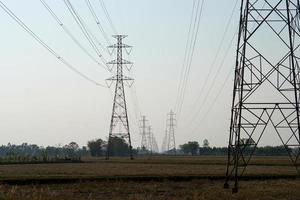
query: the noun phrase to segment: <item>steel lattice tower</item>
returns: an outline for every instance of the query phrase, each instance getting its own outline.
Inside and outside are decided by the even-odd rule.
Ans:
[[[165,132],[162,145],[161,148],[161,149],[163,153],[167,151],[167,144],[168,132],[166,128]]]
[[[132,150],[130,131],[128,117],[126,101],[125,95],[124,82],[133,81],[133,79],[123,75],[123,65],[132,65],[132,63],[124,59],[123,58],[124,49],[129,55],[129,51],[126,50],[133,48],[127,45],[122,42],[125,37],[128,37],[124,35],[116,35],[112,37],[117,38],[117,43],[108,47],[116,51],[117,58],[108,63],[109,65],[116,66],[116,75],[106,80],[111,81],[116,83],[114,96],[112,113],[110,126],[108,143],[107,150],[107,154],[106,158],[109,159],[110,155],[112,137],[113,138],[115,137],[123,139],[128,143],[129,147],[129,151],[130,159],[133,159]]]
[[[157,142],[154,135],[153,130],[151,126],[148,126],[148,148],[151,154],[156,153],[160,152],[159,151]]]
[[[166,141],[167,148],[167,152],[170,153],[176,154],[176,150],[175,133],[176,120],[175,117],[176,116],[175,113],[172,111],[170,111],[169,115],[168,113],[167,126],[167,138],[166,136],[167,142]]]
[[[238,178],[243,175],[259,142],[261,142],[265,139],[269,142],[274,142],[262,136],[267,134],[274,135],[279,139],[278,141],[285,147],[292,163],[296,168],[298,173],[300,141],[299,116],[299,89],[300,83],[299,70],[300,43],[299,12],[299,0],[241,0],[240,20],[237,49],[231,118],[230,133],[228,151],[228,161],[226,177],[225,188],[229,188],[229,181],[234,179],[234,184],[233,193],[238,191]]]
[[[152,127],[150,126],[148,126],[148,131],[147,135],[148,139],[148,149],[150,152],[151,155],[153,152],[153,136]]]
[[[148,145],[147,140],[147,133],[146,128],[147,130],[147,126],[146,124],[148,120],[146,120],[146,116],[142,116],[140,121],[141,123],[141,124],[140,128],[142,137],[141,144],[141,148],[143,149],[147,149]]]

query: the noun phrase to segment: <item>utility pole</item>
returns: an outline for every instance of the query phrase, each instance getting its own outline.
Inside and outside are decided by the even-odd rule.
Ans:
[[[116,68],[115,71],[116,75],[106,80],[111,82],[110,87],[114,81],[115,83],[115,91],[114,96],[112,113],[110,125],[109,136],[108,142],[106,159],[109,159],[114,139],[121,139],[126,141],[129,147],[129,152],[130,159],[133,159],[132,150],[130,131],[128,116],[126,100],[125,95],[124,82],[129,82],[129,81],[133,82],[133,79],[123,75],[123,65],[132,65],[132,62],[126,61],[123,57],[124,49],[128,55],[130,51],[126,50],[132,48],[132,47],[123,43],[123,39],[128,36],[122,35],[114,35],[113,37],[117,40],[116,44],[109,46],[114,52],[115,50],[118,57],[107,64],[112,65],[112,69]],[[133,84],[127,84],[130,86]]]
[[[147,121],[146,116],[142,116],[140,121],[141,123],[141,128],[140,126],[142,138],[141,145],[141,149],[143,150],[147,150],[148,145],[147,142],[147,126],[146,124],[148,120]]]
[[[176,155],[176,150],[175,133],[176,120],[175,118],[176,114],[171,110],[169,114],[168,113],[167,126],[167,144],[166,142],[167,148],[167,152]]]
[[[270,1],[262,0],[242,0],[240,10],[240,20],[236,54],[236,60],[231,117],[230,131],[228,149],[228,157],[226,177],[224,188],[230,188],[229,182],[233,179],[234,185],[232,191],[234,193],[238,192],[238,188],[239,178],[245,173],[247,165],[250,163],[257,147],[260,142],[275,142],[263,137],[266,134],[278,136],[278,143],[282,145],[287,150],[287,154],[300,175],[300,133],[299,112],[300,80],[299,57],[300,53],[299,0],[274,0]]]

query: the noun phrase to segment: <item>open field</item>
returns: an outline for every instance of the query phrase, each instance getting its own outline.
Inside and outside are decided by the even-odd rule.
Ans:
[[[46,164],[4,165],[0,165],[0,181],[2,184],[0,188],[0,195],[6,199],[219,199],[300,199],[300,178],[295,178],[297,175],[295,168],[289,165],[289,160],[285,157],[255,157],[246,174],[247,179],[241,182],[241,188],[240,193],[236,195],[232,195],[230,190],[225,190],[222,188],[223,184],[226,161],[225,157],[154,157],[145,157],[136,157],[133,161],[126,158],[113,158],[107,161],[102,158],[96,159],[85,158],[83,163]]]

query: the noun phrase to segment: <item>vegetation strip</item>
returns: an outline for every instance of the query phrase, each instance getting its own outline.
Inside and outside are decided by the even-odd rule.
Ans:
[[[114,181],[122,181],[141,182],[160,181],[158,182],[165,181],[170,181],[179,182],[183,181],[202,180],[200,179],[207,180],[213,180],[211,181],[220,180],[224,180],[226,176],[115,176],[113,177],[90,177],[82,178],[84,177],[76,178],[40,178],[18,179],[4,179],[0,180],[0,184],[13,185],[20,185],[43,184],[69,184],[81,182],[93,182]],[[254,176],[244,176],[239,179],[246,181],[257,180],[263,180],[261,181],[267,180],[290,179],[299,179],[300,176],[290,175],[256,175]]]

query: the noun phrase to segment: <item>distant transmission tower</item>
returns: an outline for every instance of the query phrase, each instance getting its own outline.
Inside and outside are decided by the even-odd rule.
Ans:
[[[173,111],[169,111],[171,112],[168,115],[167,123],[166,140],[166,150],[167,152],[175,155],[176,153],[175,133],[175,128],[176,124],[175,113]]]
[[[129,151],[130,159],[133,159],[132,150],[130,131],[128,117],[126,101],[125,94],[124,85],[124,81],[128,83],[128,81],[133,81],[133,79],[123,75],[123,65],[132,65],[132,63],[124,59],[123,58],[123,49],[129,54],[131,52],[126,49],[130,49],[133,47],[123,44],[122,40],[128,36],[122,35],[116,35],[112,37],[117,38],[117,43],[108,47],[116,51],[117,58],[114,60],[108,63],[109,65],[116,66],[116,75],[106,80],[116,83],[114,96],[113,105],[109,135],[107,150],[107,154],[106,158],[109,159],[112,148],[112,142],[114,138],[118,138],[123,139],[128,143],[129,147]]]
[[[300,53],[299,0],[241,0],[240,19],[234,83],[230,131],[228,151],[228,161],[226,177],[225,188],[229,188],[229,181],[234,179],[233,193],[238,191],[238,178],[243,175],[255,151],[259,142],[262,142],[264,135],[269,134],[278,136],[279,140],[285,148],[292,163],[296,168],[299,174],[300,127],[299,121],[300,75],[299,61]],[[267,138],[265,138],[267,143],[271,141]]]
[[[147,138],[147,123],[148,119],[147,121],[146,116],[142,116],[140,121],[141,123],[140,129],[141,131],[142,138],[141,145],[141,149],[143,150],[147,150],[148,145]]]
[[[160,152],[159,151],[157,142],[154,135],[153,130],[151,126],[148,126],[148,148],[151,154],[156,153]]]
[[[159,152],[159,150],[157,142],[153,132],[152,130],[151,136],[152,150],[152,152],[157,153]]]
[[[152,127],[150,126],[148,126],[148,134],[147,132],[148,140],[148,149],[152,155],[153,151],[153,136]]]
[[[166,128],[165,133],[163,140],[162,147],[161,146],[162,153],[165,153],[167,151],[167,147],[168,133],[167,129]]]

